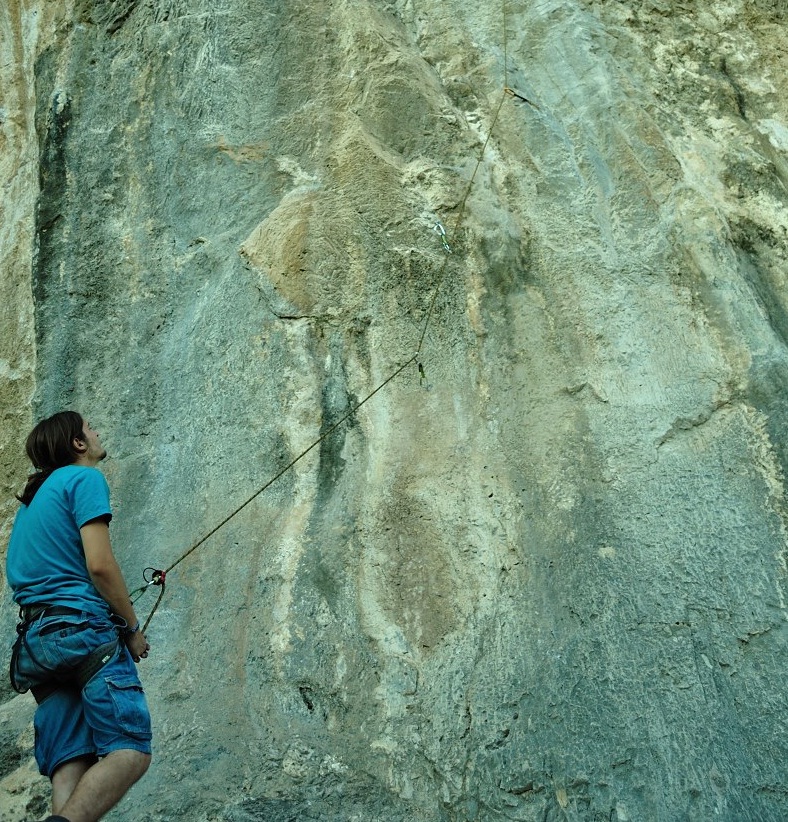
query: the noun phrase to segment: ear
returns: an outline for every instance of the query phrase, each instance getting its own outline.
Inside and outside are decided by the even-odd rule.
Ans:
[[[86,452],[88,446],[86,440],[80,438],[75,436],[72,440],[72,445],[76,453],[81,454]]]

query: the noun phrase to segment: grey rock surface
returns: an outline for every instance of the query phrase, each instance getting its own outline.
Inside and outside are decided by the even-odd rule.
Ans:
[[[193,822],[600,820],[785,820],[788,816],[785,565],[788,360],[788,23],[783,2],[506,0],[502,3],[231,0],[11,0],[0,12],[0,173],[2,177],[2,482],[9,500],[25,476],[21,444],[32,420],[63,407],[80,409],[102,433],[114,503],[113,540],[131,586],[146,566],[175,567],[148,633],[154,650],[142,669],[155,723],[155,764],[108,820]],[[41,817],[47,790],[30,761],[32,700],[3,691],[0,821]],[[182,562],[186,551],[323,435],[324,439]],[[333,426],[408,361],[406,368],[332,431]],[[14,609],[7,599],[1,625],[12,636]],[[6,536],[15,506],[4,502],[2,532]],[[448,255],[434,225],[446,226]]]

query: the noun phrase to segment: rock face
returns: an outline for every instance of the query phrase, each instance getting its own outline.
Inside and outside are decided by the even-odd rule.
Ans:
[[[502,3],[230,0],[10,0],[0,12],[0,170],[3,186],[2,480],[7,500],[25,478],[21,444],[32,420],[66,406],[81,410],[102,433],[115,509],[112,538],[132,586],[145,566],[176,566],[148,633],[154,651],[142,670],[156,728],[154,765],[111,820],[386,820],[783,820],[788,818],[788,643],[785,592],[788,353],[788,16],[780,0],[687,1],[506,0]],[[32,700],[5,691],[0,716],[4,820],[41,817],[47,790],[30,761]],[[183,553],[325,433],[323,440],[181,563]],[[409,360],[409,365],[332,432],[331,428]],[[10,638],[15,614],[7,598],[2,625]],[[4,535],[15,506],[4,504]]]

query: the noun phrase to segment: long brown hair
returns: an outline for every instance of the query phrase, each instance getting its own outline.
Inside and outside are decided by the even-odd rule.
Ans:
[[[79,455],[73,446],[73,439],[84,440],[82,415],[72,411],[64,411],[55,414],[37,424],[27,437],[26,444],[26,452],[36,471],[28,477],[27,483],[22,495],[16,497],[25,505],[29,505],[38,490],[51,473],[58,468],[74,463]]]

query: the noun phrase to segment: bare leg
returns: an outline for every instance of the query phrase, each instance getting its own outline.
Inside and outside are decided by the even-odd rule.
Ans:
[[[110,753],[84,772],[69,798],[58,812],[72,822],[96,822],[122,798],[128,790],[146,771],[150,762],[151,756],[132,750],[119,750]]]
[[[79,759],[68,762],[58,768],[52,776],[52,814],[60,814],[61,810],[73,792],[82,777],[95,761],[94,759]]]

